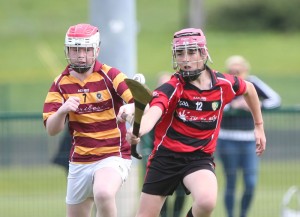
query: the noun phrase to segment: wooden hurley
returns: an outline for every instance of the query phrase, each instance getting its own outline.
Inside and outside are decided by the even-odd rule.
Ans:
[[[141,121],[145,108],[152,98],[152,94],[150,90],[145,86],[139,82],[135,80],[127,78],[126,77],[125,81],[133,96],[134,100],[135,112],[134,117],[133,130],[133,134],[138,137],[139,135],[140,125]],[[140,155],[137,151],[136,146],[138,145],[134,144],[131,144],[131,155],[136,158],[138,159],[142,159],[142,155]]]

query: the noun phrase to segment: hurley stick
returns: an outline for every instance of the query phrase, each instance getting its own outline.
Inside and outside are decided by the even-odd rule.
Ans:
[[[151,91],[138,81],[132,79],[126,78],[125,81],[133,96],[134,100],[135,112],[134,117],[133,130],[133,134],[138,137],[139,135],[140,125],[143,114],[146,106],[150,101],[152,97]],[[142,159],[142,155],[140,155],[137,151],[136,146],[138,145],[134,144],[131,144],[131,155],[136,158],[138,159]]]

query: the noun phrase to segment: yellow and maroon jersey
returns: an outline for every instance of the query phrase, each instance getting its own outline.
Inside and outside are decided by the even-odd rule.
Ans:
[[[70,161],[80,163],[89,163],[97,161],[110,156],[119,156],[123,158],[130,159],[130,144],[125,140],[126,131],[126,127],[125,123],[118,123],[116,118],[120,108],[124,103],[133,103],[133,97],[124,80],[126,76],[125,74],[116,69],[96,61],[93,72],[89,77],[82,81],[70,75],[68,66],[64,72],[55,79],[47,95],[44,105],[43,113],[44,125],[46,126],[48,117],[55,113],[70,96],[76,96],[80,98],[80,104],[77,110],[68,114],[70,132],[72,136],[72,146],[70,154]]]
[[[154,152],[161,145],[175,152],[192,152],[200,150],[211,155],[215,150],[217,137],[218,137],[224,106],[230,102],[235,96],[243,94],[246,90],[246,85],[245,81],[237,77],[228,74],[224,74],[208,69],[210,73],[212,82],[210,90],[201,90],[195,86],[189,83],[184,81],[179,73],[174,74],[169,81],[158,88],[153,93],[153,98],[149,106],[156,106],[160,107],[163,113],[161,120],[156,124],[155,131]]]

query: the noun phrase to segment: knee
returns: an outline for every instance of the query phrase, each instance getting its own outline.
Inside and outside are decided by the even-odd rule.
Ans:
[[[193,207],[193,211],[198,217],[198,213],[200,216],[204,214],[208,216],[208,215],[212,213],[216,205],[216,199],[212,197],[208,197],[206,198],[200,198],[194,201]]]
[[[94,199],[96,202],[100,202],[102,203],[106,201],[110,201],[110,200],[114,199],[114,197],[115,195],[110,191],[106,189],[100,189],[95,192],[94,193]]]

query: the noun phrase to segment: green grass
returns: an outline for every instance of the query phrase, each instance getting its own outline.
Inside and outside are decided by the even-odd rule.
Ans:
[[[292,186],[298,184],[300,180],[300,169],[296,165],[300,163],[299,161],[262,161],[260,167],[259,178],[255,195],[251,208],[249,212],[249,217],[266,216],[280,216],[282,200],[283,196],[288,189]],[[219,192],[217,205],[214,211],[213,217],[225,217],[225,210],[223,202],[223,195],[225,183],[222,168],[222,164],[216,160],[216,173],[218,180]],[[236,196],[237,203],[236,212],[236,216],[238,216],[239,203],[242,193],[243,188],[242,179],[241,173],[238,180]],[[191,203],[191,199],[190,197],[186,203],[185,211],[187,212]]]
[[[64,171],[56,167],[22,167],[12,168],[1,168],[0,186],[0,204],[1,216],[16,217],[22,216],[26,217],[49,216],[64,216],[65,212],[65,204],[66,178]]]
[[[65,205],[66,177],[64,172],[61,168],[54,166],[46,167],[16,167],[0,168],[0,208],[2,216],[16,217],[21,216],[28,217],[45,216],[43,217],[61,216],[65,216]],[[248,217],[265,216],[279,216],[282,199],[284,194],[290,186],[295,185],[300,182],[300,176],[299,161],[292,161],[287,160],[283,161],[262,161],[260,168],[258,186],[253,204]],[[220,162],[216,161],[216,172],[218,179],[219,190],[218,203],[213,216],[217,217],[225,217],[223,203],[224,179]],[[241,180],[238,181],[237,199],[241,196],[242,186]],[[187,197],[184,213],[188,210],[191,205],[191,198]],[[128,207],[124,203],[122,206]]]

